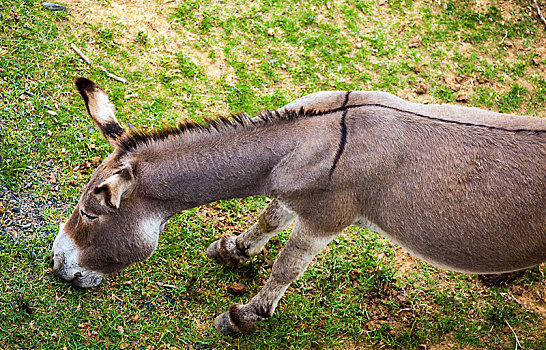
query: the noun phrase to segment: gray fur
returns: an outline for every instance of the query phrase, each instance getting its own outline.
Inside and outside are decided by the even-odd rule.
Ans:
[[[225,236],[208,248],[207,254],[222,263],[236,265],[259,252],[268,239],[295,220],[291,236],[275,262],[271,276],[264,287],[247,305],[234,305],[215,321],[217,328],[227,334],[252,331],[257,322],[272,315],[286,288],[303,273],[314,256],[346,227],[355,224],[379,231],[415,255],[439,267],[469,273],[499,273],[520,270],[546,261],[546,121],[539,118],[507,115],[471,108],[447,105],[422,105],[406,102],[390,94],[375,92],[320,92],[297,100],[267,116],[250,119],[242,117],[237,124],[219,123],[213,127],[187,128],[183,131],[131,137],[117,128],[101,128],[115,149],[93,175],[76,208],[57,238],[58,243],[72,240],[77,248],[78,266],[72,265],[70,271],[99,274],[117,271],[150,255],[164,223],[173,215],[183,210],[217,200],[261,194],[274,197],[256,224],[240,236]],[[84,79],[78,83],[93,118],[93,111],[110,107],[98,85]],[[76,278],[62,274],[65,251],[54,251],[54,271],[64,278],[88,287]],[[102,115],[97,125],[118,124]],[[82,217],[81,211],[100,217],[93,221]],[[138,226],[144,220],[146,228]]]

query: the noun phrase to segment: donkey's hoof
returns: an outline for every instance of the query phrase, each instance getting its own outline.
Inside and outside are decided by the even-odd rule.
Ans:
[[[224,235],[224,236],[210,244],[206,251],[207,256],[217,261],[218,263],[229,266],[236,267],[242,262],[244,258],[238,253],[236,245],[236,236],[232,235]]]
[[[209,245],[206,251],[207,257],[208,257],[217,261],[218,262],[223,262],[223,260],[220,254],[219,250],[220,240],[217,240],[215,241]]]
[[[229,318],[229,314],[230,313],[226,312],[219,315],[215,318],[214,323],[215,329],[225,335],[232,336],[237,336],[241,334],[242,333],[235,329],[231,322]]]

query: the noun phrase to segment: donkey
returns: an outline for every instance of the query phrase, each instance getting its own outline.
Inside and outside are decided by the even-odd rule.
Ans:
[[[168,219],[180,211],[219,200],[259,195],[274,197],[251,228],[239,235],[225,235],[207,247],[207,255],[220,263],[235,267],[258,253],[271,237],[294,222],[290,237],[274,263],[270,277],[260,292],[244,305],[235,304],[214,319],[215,329],[230,335],[252,332],[258,322],[271,316],[285,291],[306,269],[314,257],[348,225],[358,225],[381,233],[416,256],[440,268],[467,273],[504,273],[528,268],[546,261],[546,120],[534,117],[515,116],[451,105],[421,105],[404,101],[390,94],[379,92],[318,92],[299,99],[279,109],[251,118],[245,115],[198,124],[189,121],[154,131],[126,131],[117,121],[106,93],[92,81],[80,77],[76,82],[90,116],[114,150],[94,172],[73,212],[60,229],[52,248],[53,273],[81,288],[99,285],[103,275],[119,271],[131,264],[149,257],[158,244],[158,237]]]

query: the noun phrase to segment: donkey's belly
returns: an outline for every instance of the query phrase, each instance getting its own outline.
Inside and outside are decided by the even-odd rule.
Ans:
[[[371,221],[364,217],[359,217],[353,224],[379,233],[400,246],[414,256],[442,269],[465,273],[475,273],[479,274],[512,272],[532,267],[546,261],[546,247],[532,247],[539,253],[523,258],[518,253],[514,254],[510,248],[492,243],[486,246],[472,246],[461,242],[455,244],[424,234],[420,235],[409,231],[404,235],[394,236]],[[418,242],[427,242],[422,245]]]

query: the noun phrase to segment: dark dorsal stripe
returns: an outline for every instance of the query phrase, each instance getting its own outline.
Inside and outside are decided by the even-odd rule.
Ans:
[[[365,107],[378,107],[393,110],[402,113],[409,114],[426,119],[444,123],[466,126],[470,126],[484,128],[493,130],[497,130],[511,132],[519,132],[542,133],[546,132],[546,128],[545,130],[526,129],[524,128],[516,129],[512,129],[500,127],[489,125],[445,119],[438,117],[423,114],[399,108],[391,106],[375,103],[371,103],[367,104],[361,104],[346,106],[328,110],[320,111],[313,111],[312,114],[313,116],[320,115],[324,115],[341,112],[351,109]]]
[[[254,127],[278,121],[288,121],[302,118],[320,116],[336,113],[342,113],[340,124],[341,133],[340,144],[329,175],[332,174],[344,150],[347,135],[346,120],[347,111],[364,107],[374,107],[383,108],[407,114],[438,122],[457,125],[483,128],[511,132],[521,132],[544,133],[546,130],[521,129],[511,129],[489,125],[445,119],[378,103],[367,103],[352,105],[347,105],[351,91],[347,91],[344,102],[340,107],[326,110],[307,110],[303,107],[298,110],[264,111],[255,118],[251,118],[245,113],[229,117],[223,117],[213,120],[206,120],[203,124],[187,119],[175,125],[168,125],[158,129],[148,130],[137,129],[123,135],[119,140],[120,156],[135,150],[139,147],[165,140],[172,137],[181,136],[188,133],[202,132],[209,133],[236,128]]]

